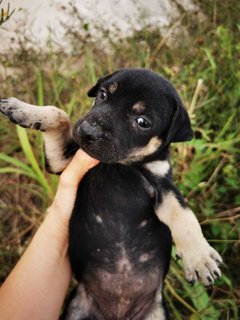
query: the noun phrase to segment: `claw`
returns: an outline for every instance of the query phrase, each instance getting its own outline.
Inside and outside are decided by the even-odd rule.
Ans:
[[[217,259],[216,262],[218,266],[220,266],[224,264],[223,260],[221,260]]]
[[[178,254],[176,253],[175,258],[177,262],[179,260],[183,258]]]
[[[191,286],[193,287],[195,282],[195,280],[193,279],[189,281],[188,281]]]
[[[220,277],[220,275],[215,269],[214,272],[213,272],[217,279],[218,278]]]
[[[213,283],[213,279],[209,276],[207,276],[207,279],[209,282],[211,286]]]
[[[211,258],[215,260],[217,264],[221,265],[222,263],[223,265],[223,261],[222,257],[217,253],[219,252],[213,251],[211,254]]]

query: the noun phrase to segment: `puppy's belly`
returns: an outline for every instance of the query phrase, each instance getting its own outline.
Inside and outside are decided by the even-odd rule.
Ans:
[[[161,289],[161,271],[155,267],[145,273],[141,273],[127,260],[123,263],[121,260],[116,263],[118,266],[115,272],[111,272],[105,268],[91,266],[88,271],[84,273],[82,280],[88,293],[93,298],[92,308],[93,312],[97,317],[100,313],[105,320],[116,319],[130,319],[139,320],[144,318],[150,311],[154,303],[157,291]]]
[[[118,165],[111,166],[99,165],[88,174],[80,185],[76,203],[70,223],[69,253],[73,270],[78,280],[82,282],[93,299],[96,310],[103,314],[105,319],[128,319],[134,314],[133,319],[143,319],[144,315],[148,313],[153,303],[157,290],[161,290],[161,282],[168,268],[171,248],[171,238],[169,229],[158,221],[153,210],[152,202],[145,190],[139,173],[129,167]]]

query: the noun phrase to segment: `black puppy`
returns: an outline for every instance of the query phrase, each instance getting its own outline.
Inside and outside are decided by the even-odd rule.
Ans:
[[[69,252],[71,263],[79,285],[65,315],[65,319],[76,320],[89,319],[104,320],[148,319],[159,320],[168,318],[162,297],[163,281],[169,266],[171,246],[171,235],[175,243],[177,255],[183,259],[185,276],[191,282],[199,278],[204,285],[211,285],[215,279],[221,275],[218,265],[222,260],[218,253],[208,244],[203,235],[197,219],[186,205],[182,196],[172,182],[171,169],[169,162],[169,143],[190,140],[193,136],[188,115],[176,91],[169,81],[153,72],[143,69],[123,69],[100,79],[88,93],[89,97],[96,97],[93,107],[89,113],[75,124],[72,136],[69,118],[63,111],[51,106],[41,107],[32,106],[13,98],[1,100],[0,110],[13,122],[25,127],[37,129],[44,132],[46,158],[49,172],[60,173],[66,166],[79,147],[102,162],[87,174],[80,185],[70,223]]]

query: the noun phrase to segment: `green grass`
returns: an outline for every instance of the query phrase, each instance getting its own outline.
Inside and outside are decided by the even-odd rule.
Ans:
[[[108,51],[94,41],[88,33],[90,27],[73,9],[70,16],[78,25],[77,31],[66,28],[70,52],[55,54],[50,41],[47,53],[23,49],[10,57],[2,55],[0,61],[5,70],[12,71],[1,75],[4,81],[0,82],[0,96],[13,96],[31,103],[41,105],[57,105],[69,114],[73,122],[90,108],[92,102],[85,94],[99,76],[123,67],[148,67],[164,75],[172,81],[177,88],[190,114],[196,137],[190,142],[172,145],[172,161],[176,185],[180,188],[190,206],[196,214],[209,241],[222,255],[225,263],[222,276],[211,289],[206,289],[197,283],[192,288],[184,279],[181,263],[172,259],[171,268],[165,285],[165,296],[173,319],[199,319],[203,320],[228,319],[239,320],[240,290],[240,276],[239,272],[240,204],[239,184],[240,172],[240,26],[234,5],[239,6],[238,1],[222,2],[212,1],[211,3],[203,1],[201,3],[208,20],[201,24],[186,14],[181,21],[189,31],[189,38],[179,42],[176,48],[168,48],[166,39],[161,36],[158,30],[145,26],[128,38],[113,40],[109,31],[97,26],[98,30],[109,43]],[[41,134],[14,127],[5,119],[1,118],[0,125],[0,172],[1,176],[0,225],[0,278],[2,282],[21,254],[42,219],[46,207],[51,203],[58,179],[44,170],[44,159]],[[227,18],[223,17],[223,12],[227,12]]]

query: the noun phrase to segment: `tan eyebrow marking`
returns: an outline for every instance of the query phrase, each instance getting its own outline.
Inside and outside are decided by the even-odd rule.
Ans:
[[[117,89],[117,83],[115,82],[111,84],[108,89],[109,93],[113,94]]]
[[[140,113],[144,112],[146,108],[143,102],[140,101],[140,102],[135,103],[132,108],[132,110],[137,112]]]

